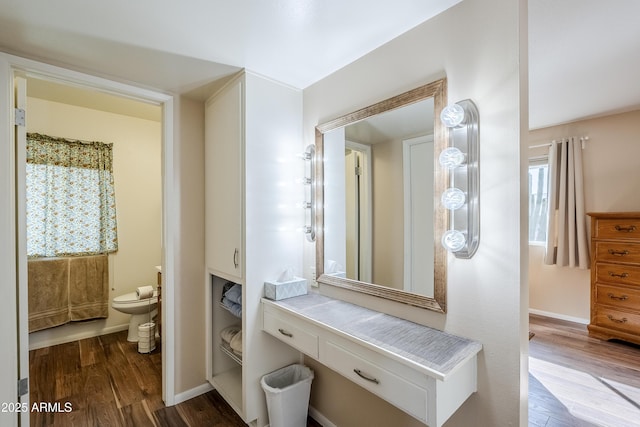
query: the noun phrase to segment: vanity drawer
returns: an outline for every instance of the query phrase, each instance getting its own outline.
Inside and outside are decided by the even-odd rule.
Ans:
[[[263,330],[291,346],[313,358],[318,359],[318,336],[310,331],[306,330],[301,327],[305,323],[292,316],[289,316],[283,313],[274,313],[264,309],[263,314]]]
[[[640,289],[632,289],[598,284],[596,290],[596,303],[601,304],[619,307],[640,310]]]
[[[596,325],[608,328],[609,329],[614,329],[634,334],[640,334],[640,315],[608,308],[596,305],[596,312],[595,321]]]
[[[597,262],[595,266],[596,272],[596,277],[598,282],[614,283],[630,285],[640,286],[640,267],[627,265]]]
[[[386,400],[424,422],[427,418],[427,390],[419,387],[412,383],[377,365],[372,363],[349,351],[341,346],[330,341],[326,341],[323,353],[323,364],[334,370],[357,384]]]
[[[597,241],[595,244],[596,258],[600,261],[604,261],[626,263],[640,263],[640,243],[635,243],[624,241],[615,242],[603,241]]]
[[[603,239],[640,239],[640,219],[634,218],[628,218],[626,219],[623,218],[619,219],[597,219],[597,223],[595,227],[595,234],[594,238]]]

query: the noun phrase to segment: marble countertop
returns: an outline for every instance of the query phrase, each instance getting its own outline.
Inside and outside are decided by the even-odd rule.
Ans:
[[[376,347],[397,359],[418,368],[427,368],[423,370],[442,380],[464,362],[475,355],[482,349],[482,345],[478,342],[448,333],[389,315],[315,293],[277,301],[262,299],[265,303],[274,305],[294,314]]]

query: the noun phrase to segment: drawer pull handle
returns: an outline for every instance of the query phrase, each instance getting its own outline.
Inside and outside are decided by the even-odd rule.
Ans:
[[[629,320],[626,318],[618,319],[613,317],[612,315],[607,315],[608,319],[613,322],[618,323],[625,323]]]
[[[375,384],[379,384],[379,380],[375,378],[370,377],[364,374],[358,369],[354,369],[353,371],[360,377],[368,381],[375,383]]]
[[[615,229],[620,232],[624,232],[628,233],[632,232],[636,230],[636,226],[634,225],[624,227],[624,226],[617,225],[616,224]]]
[[[283,335],[292,338],[293,336],[293,334],[281,328],[278,329],[278,331]]]
[[[608,295],[610,299],[621,300],[619,301],[624,301],[628,299],[628,295],[616,296],[612,293],[608,293],[607,295]]]
[[[629,276],[629,273],[619,273],[609,272],[609,274],[611,277],[626,278]]]
[[[620,250],[609,249],[608,252],[611,255],[623,257],[629,254],[629,251],[625,249],[626,250],[618,251]]]

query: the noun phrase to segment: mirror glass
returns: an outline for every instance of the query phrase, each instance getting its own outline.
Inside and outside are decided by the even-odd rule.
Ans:
[[[446,144],[438,117],[443,104],[446,82],[441,80],[369,107],[318,127],[318,139],[322,152],[322,162],[317,162],[322,185],[316,185],[316,199],[320,198],[318,213],[323,225],[317,246],[323,248],[322,254],[317,253],[318,260],[319,282],[372,294],[443,312],[446,308],[446,254],[441,248],[439,237],[446,228],[446,216],[442,214],[438,199],[444,184],[444,178],[437,161],[437,155]]]

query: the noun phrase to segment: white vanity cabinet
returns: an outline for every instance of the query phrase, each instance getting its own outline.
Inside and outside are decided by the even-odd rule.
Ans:
[[[300,272],[303,237],[298,230],[304,219],[296,204],[304,194],[303,187],[295,187],[295,180],[303,175],[304,164],[297,156],[301,150],[302,96],[300,91],[249,72],[241,72],[205,102],[205,201],[206,325],[206,378],[243,419],[246,423],[260,427],[267,423],[265,398],[259,382],[263,375],[299,360],[299,353],[290,347],[271,339],[260,330],[262,322],[260,304],[265,280],[274,280],[286,268],[293,267]],[[242,285],[242,313],[237,317],[221,305],[223,288],[228,281]],[[220,331],[231,325],[242,327],[242,356],[233,353],[222,341]]]
[[[482,347],[479,343],[358,306],[316,294],[308,295],[277,301],[263,300],[263,330],[316,360],[416,418],[431,427],[439,427],[452,415],[477,388],[477,355]]]

